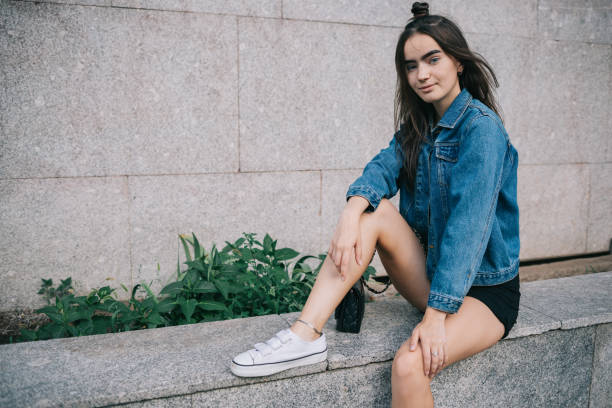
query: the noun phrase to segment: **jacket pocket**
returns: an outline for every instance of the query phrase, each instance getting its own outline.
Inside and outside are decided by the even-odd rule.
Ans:
[[[446,143],[440,144],[435,146],[435,154],[437,158],[449,162],[457,162],[458,157],[459,143]]]

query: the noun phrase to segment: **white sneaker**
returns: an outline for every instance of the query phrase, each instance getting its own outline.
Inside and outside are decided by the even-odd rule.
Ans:
[[[236,356],[232,361],[231,370],[235,375],[243,377],[250,377],[265,376],[296,367],[313,364],[326,360],[327,356],[327,348],[325,334],[313,341],[309,342],[302,339],[296,334],[289,329],[284,329],[275,334],[272,338],[263,343],[256,343],[253,348]]]

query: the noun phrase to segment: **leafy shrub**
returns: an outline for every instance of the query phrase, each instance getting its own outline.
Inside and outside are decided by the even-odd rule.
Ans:
[[[51,322],[36,331],[22,329],[20,340],[37,340],[108,333],[263,315],[300,311],[306,301],[327,254],[303,256],[292,262],[300,253],[290,248],[276,249],[276,242],[266,233],[263,243],[255,239],[255,234],[244,233],[242,237],[232,243],[226,241],[226,246],[219,252],[214,244],[210,251],[206,251],[192,232],[191,236],[179,235],[185,253],[187,269],[182,272],[177,259],[177,279],[163,288],[157,297],[146,283],[137,284],[132,290],[128,302],[122,302],[116,299],[115,290],[107,286],[92,290],[88,296],[75,296],[70,277],[64,280],[55,289],[51,279],[43,279],[39,294],[44,295],[49,305],[37,310],[50,318]],[[375,269],[369,265],[364,274],[366,280],[375,273]],[[312,260],[314,266],[308,265],[307,260]],[[144,298],[138,297],[139,293],[144,293]],[[127,288],[121,285],[127,293]]]

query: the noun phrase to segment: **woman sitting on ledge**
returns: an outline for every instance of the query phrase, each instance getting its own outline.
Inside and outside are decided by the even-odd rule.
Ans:
[[[365,167],[363,173],[348,189],[346,205],[336,226],[328,253],[299,319],[291,326],[233,359],[231,369],[238,376],[264,376],[290,368],[324,361],[327,356],[326,339],[321,330],[337,306],[368,266],[362,260],[371,258],[376,250],[394,286],[402,296],[425,314],[396,354],[392,366],[392,406],[433,407],[430,381],[445,367],[490,347],[506,336],[516,321],[520,294],[518,273],[519,237],[517,194],[518,154],[510,142],[498,112],[492,89],[497,83],[494,73],[483,58],[470,50],[459,28],[447,18],[428,14],[428,3],[413,3],[413,16],[399,37],[395,58],[397,77],[395,112],[396,131],[388,147],[380,151]],[[388,200],[400,191],[399,212]]]

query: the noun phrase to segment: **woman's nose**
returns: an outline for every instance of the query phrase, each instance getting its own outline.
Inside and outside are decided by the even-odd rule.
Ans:
[[[420,66],[422,67],[418,67],[417,76],[418,80],[423,81],[428,79],[429,77],[429,71],[426,67]]]

